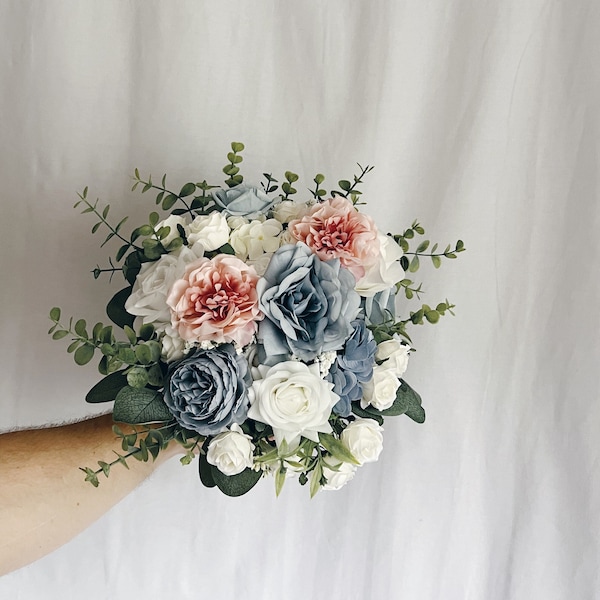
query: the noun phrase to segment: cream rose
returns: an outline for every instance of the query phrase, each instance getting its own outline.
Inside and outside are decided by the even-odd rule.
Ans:
[[[377,461],[383,448],[383,438],[382,434],[383,428],[377,424],[377,422],[371,419],[357,418],[346,427],[341,435],[341,441],[361,464]]]
[[[281,223],[288,223],[295,219],[300,219],[306,215],[309,211],[309,206],[305,203],[297,202],[289,200],[283,200],[272,208],[273,217]]]
[[[328,421],[333,407],[340,399],[332,390],[334,386],[320,377],[318,364],[308,365],[298,361],[286,361],[270,367],[259,365],[257,370],[262,379],[254,381],[249,392],[251,406],[248,413],[248,417],[272,426],[276,442],[279,447],[284,439],[291,448],[298,446],[301,435],[318,443],[318,432],[329,433],[333,430]]]
[[[377,347],[375,357],[377,361],[383,361],[381,366],[383,366],[387,369],[393,371],[397,377],[402,377],[406,370],[408,365],[410,346],[406,345],[395,339],[382,341]]]
[[[205,252],[216,250],[228,242],[230,230],[225,216],[217,211],[214,211],[208,215],[201,215],[196,217],[189,226],[188,241],[189,245],[194,246],[198,244],[202,247]]]
[[[400,381],[393,371],[387,368],[383,365],[375,365],[373,369],[373,377],[367,382],[362,384],[363,392],[363,396],[360,403],[363,409],[370,405],[379,410],[383,410],[390,408],[396,398],[397,391],[400,386]]]
[[[251,440],[250,436],[244,434],[240,426],[234,423],[229,430],[219,434],[212,439],[209,444],[206,456],[207,462],[215,466],[223,473],[228,476],[236,475],[253,466],[253,452],[255,447]]]
[[[366,268],[364,276],[358,280],[355,289],[361,296],[368,297],[374,296],[377,293],[391,287],[404,278],[405,273],[398,261],[402,257],[403,253],[400,247],[391,237],[382,234],[378,231],[378,236],[380,248],[379,260],[370,266]]]

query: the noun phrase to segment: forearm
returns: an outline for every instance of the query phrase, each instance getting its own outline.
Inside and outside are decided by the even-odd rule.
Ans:
[[[155,462],[128,461],[129,469],[115,467],[97,489],[84,480],[84,475],[78,467],[96,465],[98,460],[110,461],[114,451],[120,451],[120,444],[112,431],[112,415],[106,415],[70,425],[45,429],[22,431],[0,435],[0,575],[32,562],[62,545],[83,530],[134,489],[160,464],[177,450],[172,447],[163,451]]]

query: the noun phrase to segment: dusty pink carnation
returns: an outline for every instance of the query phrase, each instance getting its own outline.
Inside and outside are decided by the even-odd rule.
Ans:
[[[241,346],[247,345],[256,331],[256,321],[264,318],[259,309],[256,287],[258,276],[253,267],[230,255],[218,255],[212,259],[201,258],[189,264],[182,279],[177,280],[173,285],[167,298],[167,303],[171,310],[172,322],[182,339],[192,342],[211,341],[219,343],[228,342],[235,342]]]
[[[368,216],[360,213],[356,210],[351,201],[341,196],[335,196],[324,202],[313,206],[309,213],[301,219],[294,220],[289,223],[289,230],[295,239],[303,242],[308,246],[323,260],[339,258],[342,265],[352,272],[357,281],[365,275],[365,268],[377,262],[379,258],[379,244],[377,228],[373,220]]]

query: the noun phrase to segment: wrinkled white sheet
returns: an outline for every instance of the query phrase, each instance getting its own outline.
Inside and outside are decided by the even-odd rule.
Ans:
[[[599,597],[600,460],[599,407],[600,326],[598,168],[600,4],[593,1],[276,1],[1,1],[0,6],[0,176],[2,195],[0,429],[37,425],[94,414],[82,398],[98,377],[94,367],[76,368],[62,345],[46,337],[51,305],[95,323],[118,284],[92,280],[90,269],[107,263],[100,236],[90,237],[91,219],[71,207],[84,186],[134,223],[152,210],[152,198],[129,192],[134,167],[158,177],[166,172],[174,186],[190,180],[218,180],[230,140],[246,142],[244,172],[249,179],[269,169],[276,176],[291,168],[307,182],[320,170],[332,181],[351,176],[356,162],[377,165],[362,189],[381,228],[399,231],[418,218],[430,239],[449,244],[462,236],[469,250],[437,271],[426,264],[418,274],[431,304],[447,297],[457,305],[456,316],[414,331],[415,352],[406,379],[422,394],[429,419],[422,427],[403,417],[387,421],[384,452],[378,464],[365,466],[347,489],[308,500],[307,490],[291,483],[277,500],[269,480],[241,499],[228,499],[199,485],[195,468],[170,463],[83,534],[47,558],[0,579],[0,597],[13,599],[240,598],[419,600],[585,600]]]

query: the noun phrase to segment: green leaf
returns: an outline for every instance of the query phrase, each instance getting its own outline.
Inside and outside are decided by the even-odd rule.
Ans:
[[[321,486],[321,480],[323,473],[321,462],[319,461],[316,465],[313,471],[311,476],[310,487],[310,497],[313,498],[319,490]]]
[[[168,194],[162,201],[162,206],[163,210],[167,211],[170,210],[177,201],[178,197],[173,194]]]
[[[115,399],[115,403],[113,411],[113,417],[115,421],[133,424],[143,424],[157,422],[164,422],[171,421],[173,417],[164,402],[160,394],[155,391],[146,388],[136,389],[129,386],[125,386],[120,390]]]
[[[127,385],[127,378],[121,370],[110,374],[102,379],[95,385],[91,389],[87,394],[85,398],[86,402],[91,403],[99,403],[113,401],[121,389]]]
[[[86,321],[83,319],[79,319],[75,324],[75,325],[74,329],[76,334],[82,337],[87,339],[88,337],[86,330]]]
[[[408,270],[412,273],[416,272],[419,268],[420,264],[419,258],[416,254],[410,262]]]
[[[419,244],[416,250],[417,253],[421,253],[425,251],[429,246],[430,242],[429,240],[425,240]]]
[[[152,355],[151,350],[148,346],[144,344],[137,345],[134,350],[135,354],[138,361],[142,364],[148,364],[152,362]]]
[[[254,487],[261,477],[262,471],[257,471],[247,468],[237,475],[227,476],[217,468],[211,465],[211,473],[214,481],[218,488],[227,496],[236,497],[244,494]]]
[[[110,472],[110,464],[107,463],[103,461],[97,461],[99,466],[100,466],[105,476],[108,477]]]
[[[137,230],[141,236],[148,236],[152,234],[153,232],[153,226],[147,225],[148,224],[140,226]]]
[[[279,496],[285,483],[286,479],[286,470],[282,463],[275,473],[275,488],[276,496]]]
[[[67,336],[69,332],[65,330],[58,330],[53,333],[52,338],[54,340],[58,340],[63,338]]]
[[[335,458],[341,461],[356,465],[360,465],[360,464],[344,444],[333,436],[326,433],[319,433],[319,441],[324,448]]]
[[[232,142],[231,145],[231,149],[236,153],[241,152],[243,151],[245,147],[243,143],[239,142]]]
[[[163,383],[163,376],[162,371],[159,365],[156,364],[151,366],[148,370],[148,383],[153,386],[162,387]]]
[[[384,420],[381,412],[377,410],[370,406],[368,406],[364,409],[361,409],[360,402],[352,402],[352,410],[353,414],[359,417],[374,419],[382,427]]]
[[[70,353],[74,352],[81,342],[80,340],[75,340],[68,346],[67,351],[69,353]]]
[[[318,173],[315,177],[313,181],[319,185],[325,180],[325,176],[322,174]]]
[[[401,379],[401,389],[406,398],[408,405],[408,407],[405,413],[411,419],[418,423],[423,423],[425,420],[425,412],[421,405],[422,401],[420,395],[409,386],[405,381]]]
[[[200,454],[199,459],[199,476],[202,483],[205,487],[211,488],[216,486],[212,473],[212,466],[207,462],[205,454]]]
[[[193,183],[189,182],[184,185],[181,189],[179,196],[183,198],[192,195],[196,190],[196,185]]]
[[[135,332],[130,326],[126,325],[123,328],[126,335],[128,339],[131,344],[135,344],[137,341],[137,337]]]
[[[441,267],[441,260],[440,256],[434,255],[432,255],[431,258],[433,265],[436,269]]]
[[[93,357],[95,349],[93,345],[88,344],[84,344],[77,349],[74,354],[74,359],[76,363],[81,366],[86,364],[90,362]]]
[[[430,310],[425,312],[425,317],[428,322],[434,324],[438,322],[440,317],[439,313],[434,310]]]
[[[146,341],[150,340],[154,333],[155,329],[153,323],[146,323],[141,326],[139,332],[139,336],[142,340]]]
[[[352,185],[350,181],[346,180],[339,180],[338,183],[339,187],[346,192],[348,192],[351,188]]]
[[[126,287],[115,294],[108,304],[106,310],[108,317],[117,325],[122,328],[127,325],[127,326],[132,327],[134,322],[134,316],[129,314],[125,309],[125,303],[132,291],[132,287]]]
[[[458,240],[456,244],[456,246],[455,250],[458,252],[463,251],[465,248],[464,243],[462,240]]]
[[[58,307],[53,307],[50,311],[49,315],[51,320],[55,321],[59,321],[61,316],[61,309]]]

